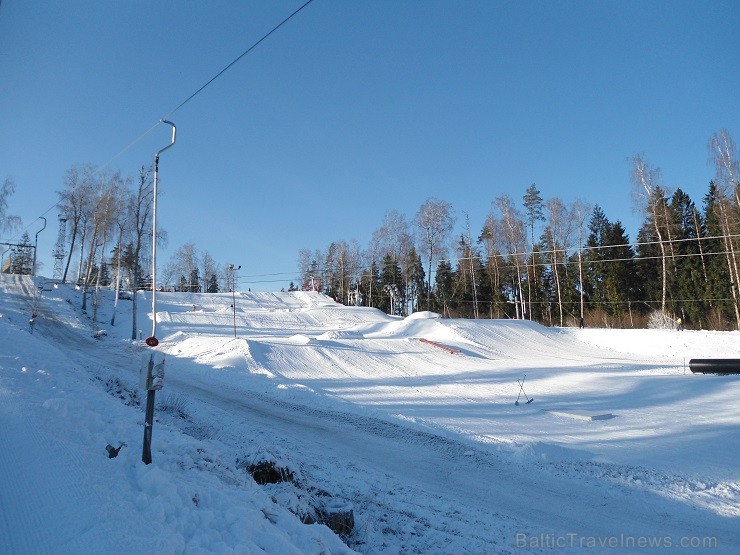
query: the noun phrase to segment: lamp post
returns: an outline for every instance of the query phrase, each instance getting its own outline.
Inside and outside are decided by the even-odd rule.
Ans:
[[[156,309],[156,256],[157,234],[157,207],[158,185],[158,166],[160,154],[175,144],[176,138],[176,128],[175,124],[167,120],[161,120],[161,122],[170,125],[172,129],[171,143],[163,148],[156,152],[154,160],[153,200],[153,204],[152,225],[153,229],[152,238],[152,322],[153,320],[152,333],[150,339],[154,347],[157,344],[156,335],[157,314]]]
[[[152,432],[156,390],[162,388],[164,375],[164,357],[159,353],[157,358],[154,353],[145,356],[141,373],[143,385],[147,390],[147,397],[142,456],[142,462],[149,465],[152,461],[151,450]],[[172,127],[171,143],[155,153],[154,164],[153,197],[152,224],[152,317],[153,324],[151,336],[145,342],[151,347],[157,346],[156,331],[157,316],[156,307],[156,260],[157,224],[158,169],[159,155],[164,151],[175,144],[176,136],[176,125],[168,120],[160,120]]]
[[[236,309],[235,304],[235,271],[241,269],[241,264],[237,267],[233,264],[229,264],[227,268],[229,271],[229,279],[231,287],[232,295],[233,326],[234,332],[234,338],[237,338],[236,327],[236,317],[235,313]]]
[[[43,220],[44,224],[42,228],[36,233],[35,238],[34,252],[32,270],[32,275],[35,276],[36,274],[36,258],[37,254],[38,236],[42,231],[46,228],[47,222],[46,218],[42,216],[38,217]]]

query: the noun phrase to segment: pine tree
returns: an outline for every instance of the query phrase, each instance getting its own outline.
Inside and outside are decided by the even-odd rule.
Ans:
[[[537,252],[541,249],[535,244],[534,233],[534,226],[537,221],[544,221],[543,208],[543,200],[538,189],[533,182],[527,189],[523,198],[527,223],[530,233],[530,253],[529,260],[527,264],[528,285],[529,315],[529,319],[541,319],[542,315],[542,303],[544,299],[543,295],[538,294],[540,291],[535,287],[538,280],[537,273]]]
[[[109,269],[109,266],[104,260],[101,265],[100,272],[100,286],[106,287],[110,285],[111,281]]]
[[[607,258],[607,253],[603,248],[608,230],[609,221],[600,206],[595,205],[588,227],[590,233],[587,240],[588,249],[585,256],[586,266],[586,277],[584,287],[591,310],[596,309],[607,310],[604,283],[606,279],[605,270],[606,264],[602,261]]]
[[[196,266],[195,268],[191,269],[188,287],[188,290],[195,293],[200,292],[200,281],[199,270]]]
[[[632,317],[632,301],[639,296],[639,283],[636,277],[634,249],[629,244],[629,239],[620,221],[611,223],[598,204],[594,209],[589,225],[590,234],[587,241],[586,269],[587,279],[586,287],[587,297],[593,310],[597,311],[596,316],[600,319],[604,318],[604,324],[617,325],[621,326],[625,324],[625,316]]]
[[[411,246],[406,265],[406,285],[405,290],[408,312],[414,312],[419,310],[419,304],[425,290],[425,274],[421,258],[418,254],[413,246]]]
[[[33,272],[33,245],[31,244],[28,232],[24,232],[20,240],[19,246],[13,246],[11,256],[12,260],[10,268],[11,273],[22,275],[31,275]]]
[[[219,291],[218,279],[214,272],[210,277],[208,282],[207,293],[218,293]],[[293,287],[293,283],[291,282],[290,286]]]
[[[604,240],[604,246],[610,246],[609,252],[610,262],[605,268],[605,278],[604,285],[606,292],[605,296],[608,304],[608,312],[614,316],[617,324],[624,326],[624,317],[630,315],[630,325],[633,325],[631,310],[631,302],[638,294],[638,282],[635,278],[635,263],[634,258],[635,254],[625,230],[620,221],[617,220],[614,224],[608,223]]]
[[[454,285],[455,275],[452,269],[451,264],[447,261],[443,260],[438,263],[435,279],[434,303],[433,308],[435,311],[440,313],[444,316],[449,316],[451,309],[456,308],[454,301]]]
[[[676,257],[674,287],[671,292],[672,304],[671,308],[674,313],[680,316],[685,324],[695,323],[702,327],[702,316],[708,312],[709,306],[706,300],[708,289],[708,276],[703,258],[702,243],[704,226],[694,204],[688,195],[679,188],[671,198],[670,209],[676,224],[676,231],[674,237],[676,241],[675,250]]]
[[[723,235],[723,227],[719,215],[718,203],[720,202],[720,195],[716,184],[711,180],[707,193],[704,198],[704,205],[703,218],[705,222],[707,238],[702,244],[706,255],[707,283],[707,295],[708,313],[704,315],[711,329],[725,329],[727,323],[733,316],[733,303],[731,287],[731,281]]]

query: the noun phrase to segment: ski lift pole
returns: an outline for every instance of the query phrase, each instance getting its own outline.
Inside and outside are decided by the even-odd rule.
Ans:
[[[34,252],[32,268],[32,275],[35,276],[36,274],[36,260],[37,256],[38,236],[46,227],[47,223],[46,217],[40,216],[39,219],[43,219],[44,223],[43,227],[36,233],[35,237]]]
[[[163,148],[156,152],[154,160],[153,200],[153,205],[152,226],[153,230],[152,241],[152,319],[153,323],[152,328],[151,341],[155,347],[157,343],[156,336],[157,313],[156,310],[156,255],[157,233],[157,207],[158,185],[158,166],[160,154],[175,144],[176,138],[176,125],[170,121],[164,119],[160,122],[170,125],[172,129],[171,143]]]

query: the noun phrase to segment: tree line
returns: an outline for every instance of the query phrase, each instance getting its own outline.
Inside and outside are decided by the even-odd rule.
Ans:
[[[631,243],[620,221],[608,218],[603,208],[580,200],[567,203],[557,198],[544,199],[535,183],[527,187],[519,202],[506,193],[494,199],[482,228],[474,232],[465,213],[461,232],[452,233],[458,219],[451,204],[433,197],[426,200],[411,220],[394,209],[387,213],[365,249],[354,241],[338,240],[323,249],[300,249],[298,263],[299,279],[289,288],[321,291],[343,303],[375,307],[400,316],[419,310],[431,310],[450,317],[487,318],[526,318],[550,325],[643,327],[653,318],[672,321],[680,317],[687,326],[715,329],[740,328],[740,176],[737,147],[726,128],[711,135],[708,150],[716,172],[699,206],[681,189],[671,191],[661,183],[660,170],[639,153],[630,158],[633,192],[644,217],[635,243]],[[84,289],[83,306],[86,310],[89,288],[151,289],[151,249],[152,169],[143,166],[131,177],[80,164],[67,170],[57,204],[66,225],[64,244],[55,246],[55,257],[62,261],[60,281],[74,281]],[[214,292],[235,290],[234,266],[220,266],[207,251],[199,251],[193,243],[185,243],[175,253],[160,275],[158,287],[186,292]],[[27,233],[11,249],[7,272],[33,274],[33,247]],[[8,201],[16,186],[9,177],[0,189],[0,232],[19,228],[21,219],[8,213]],[[167,232],[158,229],[158,242],[166,243]],[[137,334],[135,315],[131,338]]]
[[[73,282],[83,289],[82,309],[88,311],[88,295],[92,293],[93,321],[97,320],[97,291],[102,287],[111,287],[118,291],[151,290],[152,205],[153,195],[152,168],[142,166],[136,175],[124,178],[121,173],[101,170],[90,164],[72,166],[65,174],[62,188],[58,193],[57,209],[65,231],[61,243],[55,246],[54,257],[60,263],[60,275],[55,275],[62,283]],[[190,292],[220,292],[224,287],[234,287],[232,274],[220,266],[207,251],[199,252],[193,243],[186,243],[177,250],[158,278],[158,288]],[[9,249],[8,263],[3,259],[3,272],[33,275],[34,248],[27,233],[23,233],[20,241]],[[8,200],[15,190],[15,183],[8,177],[0,190],[0,231],[12,232],[20,227],[20,218],[7,214]],[[132,340],[137,337],[137,295],[132,295],[133,306]],[[157,235],[158,245],[167,243],[167,232],[158,228]]]
[[[88,288],[114,286],[116,291],[125,289],[133,291],[152,288],[151,267],[153,187],[152,168],[142,166],[135,177],[123,178],[119,172],[111,173],[102,171],[91,165],[73,166],[65,176],[63,189],[58,193],[60,216],[66,219],[67,234],[64,249],[66,260],[61,278],[63,283],[71,278],[87,292]],[[222,284],[226,281],[225,271],[207,251],[200,252],[193,243],[186,243],[175,252],[159,276],[157,288],[174,291],[218,293],[223,288]],[[157,245],[166,246],[167,234],[165,230],[157,229]],[[136,307],[137,295],[133,295],[133,315],[132,339],[136,336]],[[76,268],[71,267],[74,256]]]
[[[535,183],[524,190],[519,203],[507,193],[494,199],[482,228],[474,232],[465,213],[461,232],[452,233],[458,219],[451,203],[429,197],[410,221],[395,209],[388,212],[364,250],[356,241],[337,240],[325,248],[299,250],[299,279],[290,288],[321,291],[343,303],[376,307],[391,314],[405,315],[418,310],[431,310],[449,317],[528,319],[549,325],[573,325],[623,327],[667,326],[679,320],[690,327],[709,329],[740,329],[740,178],[738,150],[730,133],[722,128],[711,135],[707,148],[716,173],[698,207],[683,189],[671,190],[661,182],[661,170],[639,153],[629,159],[634,197],[644,219],[633,244],[619,219],[609,219],[603,208],[579,199],[568,203],[558,198],[544,199]]]

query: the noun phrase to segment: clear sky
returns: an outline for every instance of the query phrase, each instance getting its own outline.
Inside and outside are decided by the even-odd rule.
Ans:
[[[468,213],[473,234],[478,234],[496,196],[507,193],[519,202],[528,185],[536,183],[544,198],[581,199],[601,205],[610,219],[622,221],[633,241],[641,219],[634,211],[627,158],[642,151],[650,163],[661,168],[664,187],[684,189],[699,205],[715,169],[708,163],[707,142],[713,132],[724,126],[740,142],[740,3],[736,1],[393,1],[317,0],[170,117],[178,126],[177,145],[161,155],[158,221],[169,234],[169,247],[158,252],[162,265],[180,245],[190,241],[222,263],[241,264],[240,282],[254,290],[281,289],[297,276],[298,249],[325,248],[331,241],[356,239],[364,249],[388,210],[398,210],[410,219],[430,195],[450,202],[458,213],[458,233]],[[41,274],[52,275],[52,251],[57,233],[57,196],[68,168],[86,162],[132,175],[170,140],[165,125],[135,141],[304,1],[162,1],[2,0],[0,7],[0,180],[11,175],[17,186],[8,211],[21,217],[32,239],[46,216],[49,227],[39,235],[39,260],[46,265]]]

